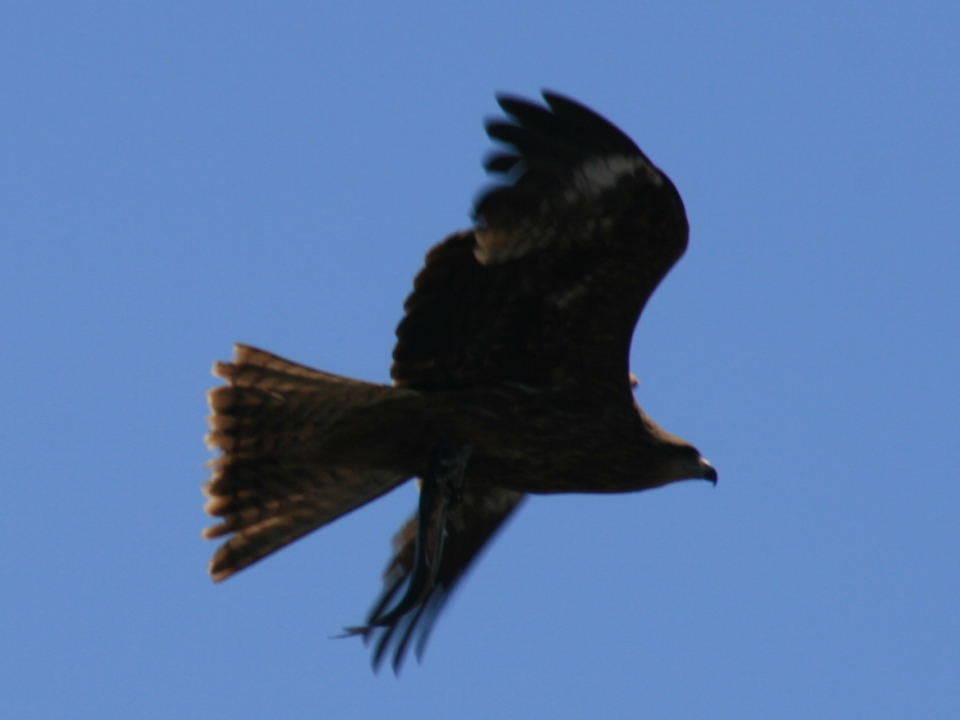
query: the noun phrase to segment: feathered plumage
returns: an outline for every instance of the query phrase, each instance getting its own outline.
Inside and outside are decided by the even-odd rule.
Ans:
[[[233,363],[216,363],[214,373],[229,383],[211,391],[210,446],[221,451],[206,487],[208,513],[222,519],[205,537],[230,536],[212,559],[210,573],[218,581],[414,477],[424,479],[420,510],[397,534],[382,597],[357,633],[377,637],[375,664],[393,647],[396,669],[413,639],[421,652],[439,611],[484,546],[529,493],[637,491],[692,477],[716,481],[716,473],[693,446],[659,428],[640,410],[631,393],[629,350],[634,326],[649,296],[687,247],[688,228],[682,201],[670,180],[618,128],[576,102],[545,91],[546,107],[511,97],[498,98],[509,119],[488,122],[487,133],[508,148],[487,158],[485,165],[500,181],[476,200],[474,230],[454,234],[429,251],[398,329],[390,387],[348,379],[311,369],[246,346],[237,346]]]

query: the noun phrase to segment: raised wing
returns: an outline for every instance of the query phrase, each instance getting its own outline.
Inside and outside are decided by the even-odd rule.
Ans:
[[[493,536],[517,508],[525,496],[521,493],[493,488],[473,488],[466,491],[460,503],[447,516],[443,554],[437,573],[435,585],[428,591],[416,608],[405,615],[393,626],[369,628],[365,632],[377,636],[373,659],[376,668],[392,646],[394,650],[392,663],[395,671],[399,669],[410,643],[416,634],[416,655],[421,655],[437,618],[455,587]],[[410,577],[414,562],[417,516],[413,515],[404,525],[393,539],[394,554],[384,574],[384,592],[370,614],[370,621],[383,615]]]
[[[488,122],[487,134],[511,148],[486,160],[486,169],[506,182],[482,193],[475,207],[476,230],[454,235],[431,250],[405,305],[406,315],[398,327],[392,374],[396,385],[427,388],[454,388],[489,382],[511,381],[543,388],[582,383],[628,387],[628,354],[634,326],[649,296],[686,248],[688,228],[682,201],[670,180],[654,166],[625,134],[592,111],[566,98],[544,92],[548,108],[505,96],[497,99],[511,120]]]

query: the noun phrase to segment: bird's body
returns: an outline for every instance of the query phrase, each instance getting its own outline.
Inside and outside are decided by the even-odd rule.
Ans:
[[[349,468],[359,471],[386,471],[405,478],[422,476],[436,443],[443,439],[471,444],[470,478],[473,483],[533,493],[590,492],[625,492],[653,488],[675,479],[662,472],[649,435],[663,432],[638,412],[628,391],[606,397],[576,389],[539,390],[510,382],[465,390],[424,391],[383,387],[386,397],[376,404],[358,407],[339,418],[335,429],[305,438],[289,456],[306,465]]]
[[[486,191],[476,206],[476,229],[452,235],[429,252],[399,326],[390,387],[329,375],[250,347],[237,346],[233,363],[217,363],[214,372],[229,383],[211,391],[211,446],[223,451],[205,488],[208,512],[223,519],[206,533],[209,538],[233,533],[210,563],[214,579],[223,578],[416,476],[425,482],[419,513],[398,534],[382,600],[360,632],[383,631],[376,658],[396,639],[395,664],[399,662],[413,633],[419,631],[421,649],[438,609],[477,554],[528,493],[638,491],[689,478],[716,479],[716,473],[691,445],[659,428],[640,409],[632,394],[628,362],[632,330],[649,295],[686,248],[688,230],[682,202],[671,182],[616,127],[572,101],[545,92],[549,109],[503,97],[500,104],[515,122],[488,124],[489,134],[517,151],[488,159],[488,170],[504,175],[509,183]],[[406,582],[407,594],[391,612],[387,606]]]

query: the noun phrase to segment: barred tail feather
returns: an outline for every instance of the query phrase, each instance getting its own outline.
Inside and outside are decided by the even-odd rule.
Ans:
[[[350,414],[410,391],[358,381],[318,371],[251,347],[236,344],[233,363],[215,363],[212,373],[230,383],[210,390],[208,398],[211,409],[207,445],[223,454],[211,462],[212,474],[203,489],[208,498],[204,511],[222,521],[204,531],[204,537],[210,539],[232,534],[213,556],[209,570],[214,581],[222,580],[293,541],[385,493],[408,478],[397,470],[327,466],[303,449],[337,428]]]

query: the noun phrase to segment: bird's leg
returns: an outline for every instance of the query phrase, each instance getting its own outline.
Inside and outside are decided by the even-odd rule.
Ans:
[[[448,510],[458,502],[465,486],[465,473],[472,447],[467,444],[449,445],[442,440],[437,443],[422,481],[418,512],[418,521],[414,562],[405,595],[392,610],[383,615],[370,617],[369,627],[394,625],[401,617],[413,609],[429,592],[434,586],[441,561],[445,534],[445,522]]]

